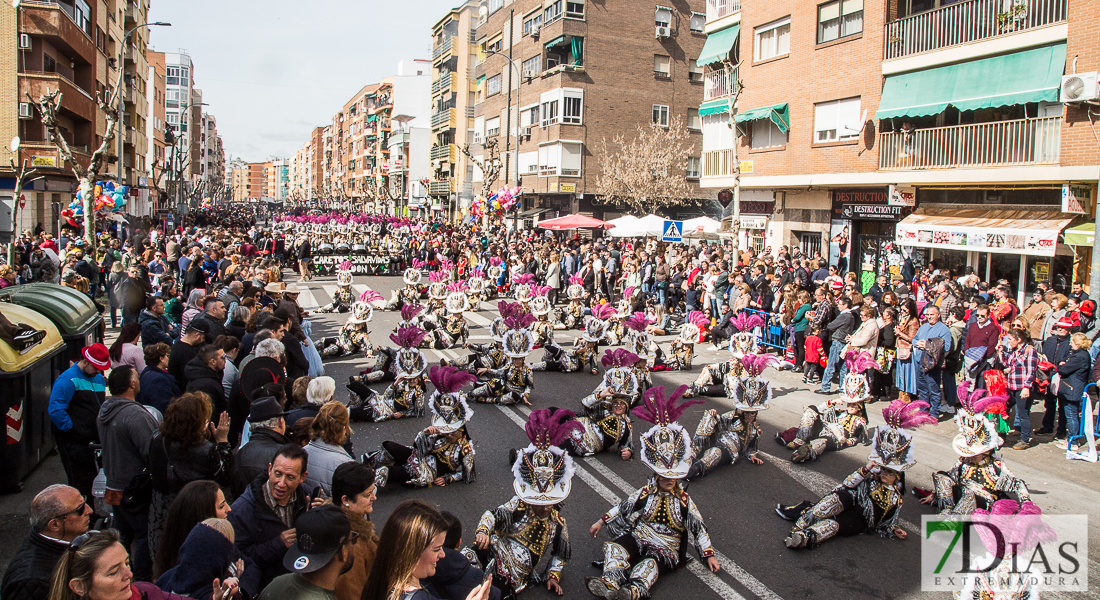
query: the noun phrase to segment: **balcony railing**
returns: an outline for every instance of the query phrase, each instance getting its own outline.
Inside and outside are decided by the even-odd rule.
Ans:
[[[449,108],[433,114],[431,120],[431,126],[433,129],[438,128],[442,128],[445,124],[451,128],[456,127],[457,120],[455,108]]]
[[[443,41],[433,48],[433,61],[443,55],[450,52],[453,46],[454,36],[444,36]]]
[[[432,93],[433,95],[439,92],[457,87],[457,74],[453,72],[440,76],[437,80],[432,83]]]
[[[704,82],[704,100],[711,100],[724,97],[731,95],[735,90],[739,70],[735,69],[730,72],[725,69],[720,69],[706,72]]]
[[[452,163],[455,163],[456,152],[454,144],[449,144],[445,145],[432,147],[430,157],[433,161],[438,159]]]
[[[720,150],[703,152],[703,178],[730,176],[736,173],[737,160],[736,151],[733,149]]]
[[[709,22],[741,11],[740,0],[707,0],[706,20]]]
[[[884,56],[887,60],[998,37],[1066,21],[1068,13],[1068,0],[969,0],[909,16],[886,24],[884,39]]]
[[[969,167],[990,167],[1051,164],[1059,163],[1062,116],[919,129],[907,132],[892,132],[880,134],[879,170],[912,170]]]
[[[447,194],[455,191],[454,180],[441,180],[430,181],[429,186],[429,193],[433,195],[442,194]]]

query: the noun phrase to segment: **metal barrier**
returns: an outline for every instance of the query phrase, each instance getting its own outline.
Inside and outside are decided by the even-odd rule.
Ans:
[[[765,323],[761,328],[761,335],[758,341],[761,345],[778,349],[782,352],[786,351],[788,340],[788,333],[785,327],[780,322],[781,315],[776,313],[770,313],[753,309],[742,309],[741,312],[749,315],[756,314],[761,316]]]

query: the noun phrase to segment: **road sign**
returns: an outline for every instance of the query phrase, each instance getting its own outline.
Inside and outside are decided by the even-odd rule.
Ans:
[[[681,221],[665,220],[663,228],[664,233],[662,239],[666,242],[682,242],[683,222]]]
[[[19,200],[19,206],[21,209],[25,208],[26,202],[26,196],[23,194],[21,194]]]

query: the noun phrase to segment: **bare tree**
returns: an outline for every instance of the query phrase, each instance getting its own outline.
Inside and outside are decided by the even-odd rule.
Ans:
[[[488,138],[483,145],[485,154],[481,160],[472,155],[469,144],[465,144],[461,148],[462,153],[482,171],[483,175],[483,184],[482,186],[483,194],[487,196],[491,194],[503,165],[500,156],[499,149],[496,138]]]
[[[27,97],[39,112],[44,127],[50,139],[58,149],[63,163],[68,163],[77,179],[84,207],[84,217],[85,239],[90,248],[96,248],[95,231],[95,200],[93,196],[94,186],[106,164],[108,156],[116,131],[118,112],[115,107],[119,101],[123,72],[119,67],[119,74],[114,86],[109,88],[104,94],[96,93],[96,101],[98,108],[105,116],[106,126],[105,134],[98,148],[94,150],[86,167],[75,159],[67,141],[61,133],[58,117],[62,96],[60,89],[52,91],[48,89],[35,101],[28,93]],[[116,160],[123,160],[120,155]]]
[[[685,158],[690,155],[689,133],[679,118],[673,118],[667,128],[657,125],[639,125],[633,138],[628,140],[625,134],[616,135],[609,144],[605,138],[601,143],[599,158],[600,172],[596,181],[596,191],[599,203],[629,206],[631,212],[643,215],[663,207],[698,203],[699,192],[685,177]]]
[[[15,266],[17,264],[15,256],[16,240],[19,230],[19,216],[22,188],[24,184],[41,178],[36,169],[32,168],[28,169],[29,161],[24,159],[17,168],[16,163],[16,157],[9,160],[10,167],[16,175],[13,190],[13,196],[12,200],[13,214],[12,218],[13,226],[12,241],[9,247],[8,264]],[[13,143],[13,150],[18,157],[18,146]]]

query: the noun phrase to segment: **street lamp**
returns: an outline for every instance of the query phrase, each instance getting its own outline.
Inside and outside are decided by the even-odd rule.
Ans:
[[[124,132],[123,123],[123,103],[122,87],[124,80],[124,55],[126,47],[133,32],[140,28],[156,26],[171,26],[171,23],[163,22],[155,22],[151,23],[145,23],[137,25],[128,30],[123,37],[120,44],[120,52],[117,64],[119,70],[118,83],[118,104],[117,111],[118,129],[117,178],[119,186],[123,184],[123,136]]]
[[[494,50],[486,50],[486,54],[497,55],[505,59],[516,70],[517,76],[516,93],[517,121],[515,125],[516,133],[515,172],[515,184],[517,191],[520,186],[520,161],[519,157],[520,143],[519,129],[521,121],[518,108],[520,104],[520,90],[522,82],[522,72],[511,56],[512,43],[510,43],[508,56]],[[510,122],[512,101],[511,86],[509,81],[506,110]],[[518,230],[518,203],[513,209],[513,231]],[[509,122],[506,137],[506,155],[509,150],[512,131],[511,123]],[[515,19],[510,18],[509,23]],[[504,183],[507,184],[507,176]]]

